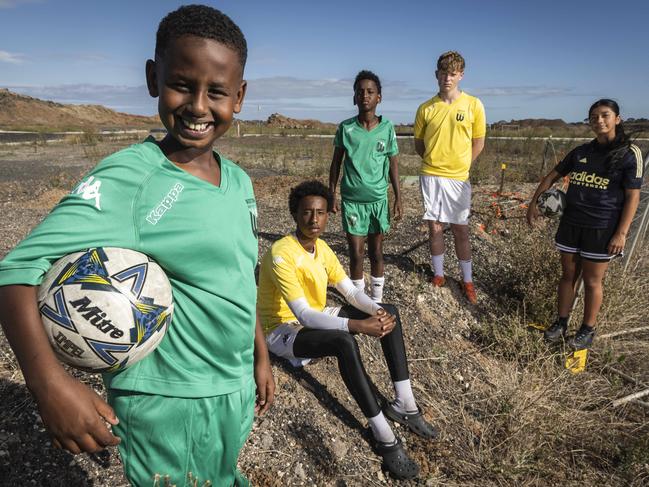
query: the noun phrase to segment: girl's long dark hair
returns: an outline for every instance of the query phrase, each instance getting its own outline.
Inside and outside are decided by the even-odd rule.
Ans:
[[[631,138],[626,132],[622,121],[616,126],[615,133],[615,139],[607,146],[608,155],[606,159],[606,166],[609,173],[617,171],[620,162],[629,149],[632,142]],[[591,105],[588,113],[589,119],[594,109],[601,107],[605,107],[610,108],[618,117],[620,113],[620,109],[618,103],[611,99],[600,99]]]

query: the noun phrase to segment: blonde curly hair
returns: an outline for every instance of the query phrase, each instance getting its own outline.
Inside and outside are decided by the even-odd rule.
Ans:
[[[459,52],[455,51],[447,51],[440,55],[437,61],[437,70],[445,72],[452,72],[456,71],[463,72],[465,68],[465,60]]]

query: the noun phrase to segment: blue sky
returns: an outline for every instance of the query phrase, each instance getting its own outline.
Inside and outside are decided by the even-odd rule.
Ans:
[[[649,117],[649,2],[645,0],[617,1],[547,0],[543,2],[463,0],[382,1],[360,2],[331,0],[325,1],[239,1],[205,2],[224,11],[239,24],[248,40],[249,58],[245,74],[250,86],[241,119],[264,119],[275,111],[295,118],[312,118],[335,122],[356,114],[352,102],[352,80],[359,69],[371,69],[381,77],[384,88],[380,112],[397,123],[411,123],[417,106],[435,93],[434,64],[439,53],[451,49],[459,50],[468,61],[462,89],[483,99],[489,122],[527,118],[561,118],[567,121],[583,120],[591,103],[601,97],[615,98],[621,105],[623,117]],[[162,16],[183,3],[174,1],[128,1],[0,0],[0,86],[41,98],[70,103],[98,103],[128,113],[154,114],[157,106],[144,89],[144,61],[152,56],[157,25]]]

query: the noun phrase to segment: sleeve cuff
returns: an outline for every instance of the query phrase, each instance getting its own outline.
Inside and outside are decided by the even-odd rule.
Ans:
[[[13,285],[13,284],[38,286],[42,281],[46,271],[38,268],[28,267],[23,268],[12,268],[0,269],[0,286]]]

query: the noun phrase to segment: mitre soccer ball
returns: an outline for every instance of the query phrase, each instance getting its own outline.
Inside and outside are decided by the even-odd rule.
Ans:
[[[566,198],[565,194],[561,189],[553,188],[541,193],[538,198],[537,205],[540,213],[547,217],[560,217],[562,214],[566,206]]]
[[[106,247],[92,249],[67,255],[58,260],[46,274],[38,293],[38,305],[48,338],[57,356],[64,362],[79,369],[96,372],[111,372],[123,369],[142,359],[160,343],[171,321],[173,312],[172,290],[167,277],[159,265],[143,254],[133,250]]]

